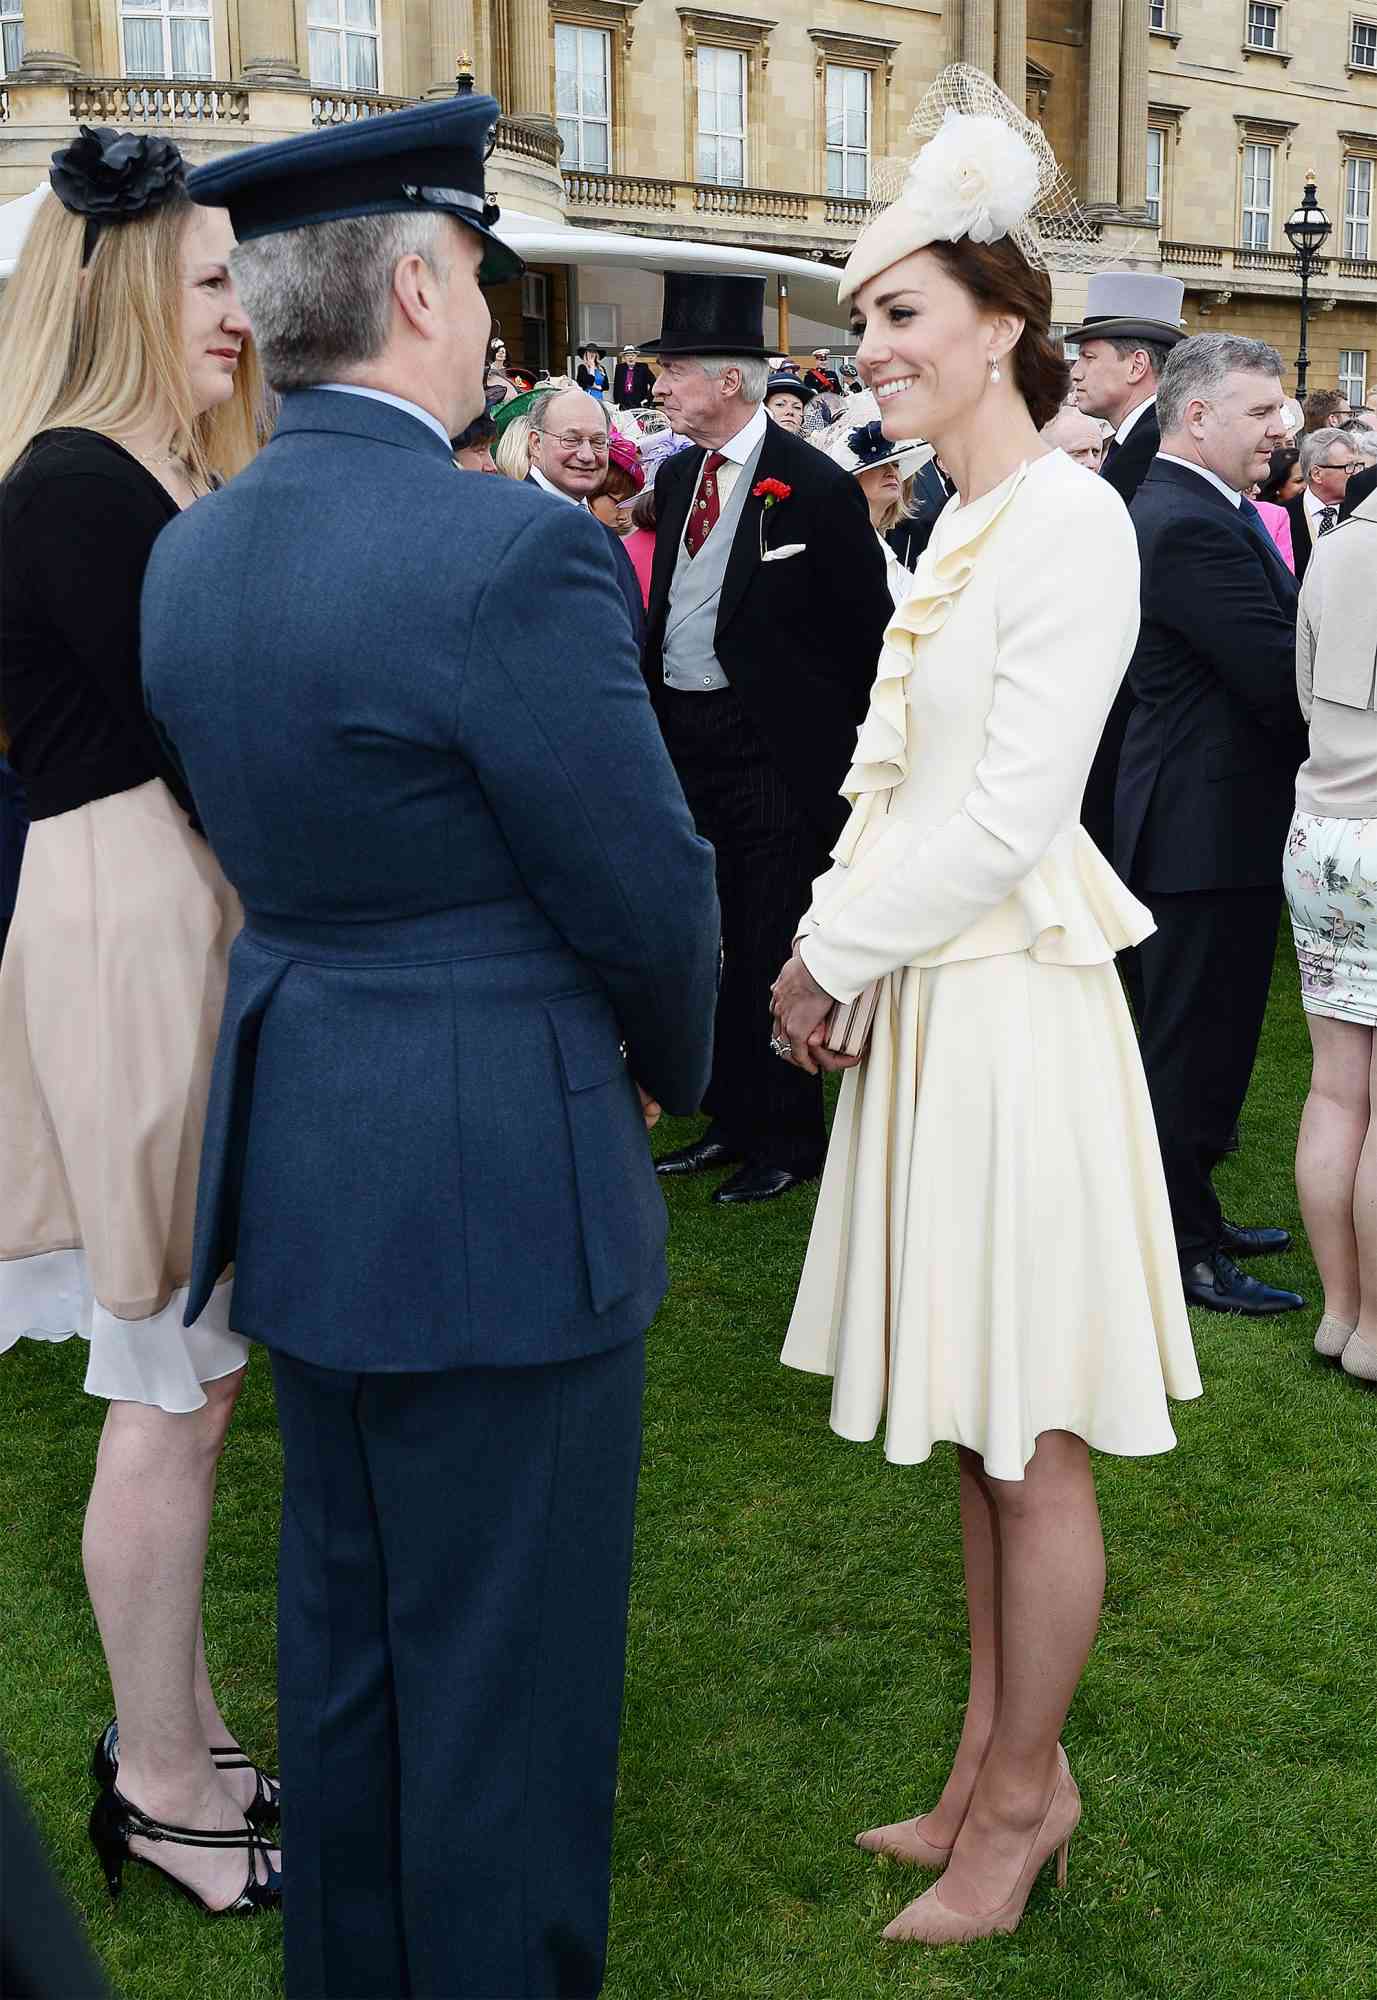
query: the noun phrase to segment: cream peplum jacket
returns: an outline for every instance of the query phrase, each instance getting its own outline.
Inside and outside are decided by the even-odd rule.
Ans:
[[[1134,530],[1119,494],[1058,451],[1026,464],[980,500],[945,511],[889,628],[844,792],[853,809],[799,930],[801,956],[819,985],[839,1000],[851,1000],[868,982],[902,969],[1025,951],[1037,960],[1064,965],[1100,964],[1153,932],[1153,918],[1126,890],[1078,822],[1082,795],[1094,753],[1135,644],[1139,625],[1139,564]]]

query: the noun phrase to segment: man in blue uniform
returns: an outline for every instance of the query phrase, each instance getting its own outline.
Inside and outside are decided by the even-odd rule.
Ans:
[[[289,1996],[586,1996],[601,1986],[645,1329],[663,1294],[665,1219],[645,1140],[654,1105],[693,1109],[708,1076],[718,931],[711,852],[695,834],[648,703],[600,524],[524,485],[461,476],[448,441],[481,411],[489,315],[478,284],[521,268],[493,231],[481,167],[498,106],[473,95],[238,154],[192,176],[195,199],[228,207],[241,245],[234,266],[270,382],[285,395],[276,435],[249,471],[178,519],[158,546],[145,589],[144,652],[149,706],[183,763],[207,833],[245,905],[212,1087],[190,1312],[233,1261],[235,1325],[271,1349],[286,1462],[280,1588],[280,1744],[284,1802],[286,1987]]]

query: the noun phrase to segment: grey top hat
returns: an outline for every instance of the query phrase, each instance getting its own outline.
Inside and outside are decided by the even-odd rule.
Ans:
[[[1086,319],[1081,326],[1067,331],[1067,340],[1135,338],[1170,347],[1186,337],[1181,315],[1185,289],[1182,281],[1159,274],[1112,270],[1092,275],[1088,283]]]

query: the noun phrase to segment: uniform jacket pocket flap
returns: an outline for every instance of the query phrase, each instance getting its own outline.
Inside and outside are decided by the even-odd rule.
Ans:
[[[566,1086],[571,1093],[585,1091],[624,1077],[626,1068],[610,1004],[602,994],[590,991],[557,996],[544,1002],[554,1032]]]

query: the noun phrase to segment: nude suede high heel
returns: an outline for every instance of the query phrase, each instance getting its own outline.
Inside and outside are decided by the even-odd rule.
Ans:
[[[1328,1359],[1339,1359],[1356,1329],[1344,1326],[1340,1320],[1326,1312],[1321,1318],[1314,1336],[1314,1349],[1320,1355]]]
[[[1057,1780],[1043,1820],[1031,1844],[1025,1863],[1009,1897],[1002,1904],[983,1912],[960,1912],[943,1901],[939,1882],[907,1906],[882,1934],[890,1942],[920,1942],[934,1945],[959,1944],[1017,1929],[1034,1882],[1048,1860],[1057,1855],[1057,1887],[1066,1886],[1069,1842],[1081,1819],[1081,1800],[1061,1747]]]
[[[950,1859],[953,1843],[943,1847],[926,1840],[917,1830],[918,1820],[926,1816],[921,1814],[912,1819],[868,1829],[855,1836],[855,1844],[864,1851],[883,1855],[894,1861],[929,1872],[940,1873],[945,1869]],[[1065,1763],[1065,1751],[1058,1744],[1059,1757]]]

